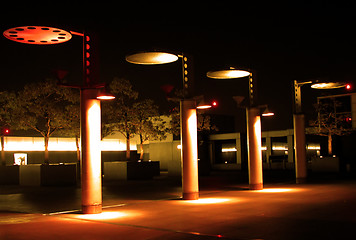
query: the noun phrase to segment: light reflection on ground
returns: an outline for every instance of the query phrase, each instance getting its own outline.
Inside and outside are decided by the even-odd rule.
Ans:
[[[233,199],[227,198],[201,198],[197,200],[180,200],[180,203],[197,204],[215,204],[229,202]]]
[[[128,216],[129,214],[123,212],[119,212],[115,211],[116,212],[103,212],[99,214],[84,214],[75,216],[75,218],[89,220],[106,220],[119,218]]]
[[[253,192],[271,193],[277,193],[288,192],[292,192],[299,191],[299,189],[287,188],[264,188],[266,189],[258,190],[254,190]]]

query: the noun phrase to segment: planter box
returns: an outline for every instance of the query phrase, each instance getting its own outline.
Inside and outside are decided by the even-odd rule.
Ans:
[[[0,185],[11,184],[19,184],[19,166],[15,165],[11,166],[0,166]]]
[[[57,164],[49,165],[33,164],[28,165],[20,165],[19,181],[20,185],[25,186],[61,186],[76,185],[76,164]]]
[[[212,169],[217,170],[241,170],[241,164],[231,163],[225,163],[227,164],[222,163],[220,164],[214,164],[212,165]]]
[[[113,162],[104,162],[104,180],[122,180],[145,179],[151,179],[155,176],[160,175],[160,168],[159,161],[152,161],[148,162],[148,161],[137,162],[119,161]]]
[[[337,157],[325,157],[321,158],[318,158],[312,159],[311,167],[312,171],[319,172],[339,172],[340,168],[339,158]]]

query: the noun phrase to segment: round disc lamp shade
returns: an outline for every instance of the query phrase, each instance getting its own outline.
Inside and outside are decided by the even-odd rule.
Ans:
[[[207,72],[207,77],[215,79],[230,79],[246,77],[250,75],[250,72],[243,70],[231,69],[227,69],[229,70],[225,70],[211,71]]]
[[[151,65],[158,64],[162,64],[174,62],[178,60],[178,56],[174,54],[162,52],[140,52],[142,53],[137,53],[130,55],[126,56],[126,61],[135,64]]]
[[[46,45],[62,43],[67,41],[71,39],[72,35],[67,31],[56,28],[40,26],[25,26],[21,27],[17,27],[9,29],[4,31],[3,35],[10,40],[22,43],[31,44]]]
[[[337,82],[327,82],[323,83],[316,83],[311,85],[311,88],[318,89],[333,89],[345,87],[346,85],[345,83]]]

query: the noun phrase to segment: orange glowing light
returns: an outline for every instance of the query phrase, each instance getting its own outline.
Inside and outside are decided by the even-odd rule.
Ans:
[[[4,151],[44,151],[43,137],[10,137],[6,136],[4,139]],[[49,145],[48,147],[49,151],[77,151],[76,144],[76,138],[59,138],[53,137],[49,139]],[[118,139],[102,139],[100,145],[101,151],[122,151],[126,150],[126,145],[125,141]],[[137,150],[137,146],[135,141],[132,141],[130,145],[130,149]]]
[[[262,190],[256,190],[255,192],[273,193],[280,193],[287,192],[296,191],[295,189],[287,188],[266,188]]]
[[[272,112],[268,112],[266,113],[262,113],[262,115],[263,117],[274,116],[274,113]]]
[[[341,88],[346,86],[345,83],[335,82],[324,82],[326,83],[322,82],[324,83],[316,83],[311,85],[311,88],[318,89],[332,89]]]
[[[107,220],[119,218],[128,216],[128,214],[127,213],[119,212],[101,212],[103,213],[95,214],[86,214],[74,216],[79,219],[92,220]]]
[[[208,204],[215,204],[231,202],[233,200],[229,198],[200,198],[196,200],[189,200],[179,201],[179,203],[186,204],[186,203],[191,204],[203,204],[201,205]]]
[[[243,70],[231,69],[227,69],[229,70],[210,71],[207,73],[207,77],[215,79],[230,79],[246,77],[250,75],[250,72]]]
[[[104,96],[98,96],[97,99],[102,100],[111,100],[115,99],[115,96],[106,96],[102,95]]]
[[[196,143],[197,141],[197,118],[196,111],[195,109],[191,111],[190,110],[190,115],[187,122],[189,123],[187,125],[189,137],[191,142]],[[192,144],[192,159],[197,159],[198,153],[197,144]]]
[[[151,65],[160,64],[164,64],[174,62],[178,60],[178,56],[174,54],[162,52],[141,52],[139,53],[138,53],[126,56],[126,61],[135,64]]]
[[[212,107],[211,105],[200,105],[195,108],[202,110],[203,109],[208,109]]]

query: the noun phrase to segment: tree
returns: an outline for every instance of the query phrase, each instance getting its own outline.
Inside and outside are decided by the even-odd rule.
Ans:
[[[77,161],[80,162],[80,98],[79,94],[75,94],[74,96],[73,94],[73,101],[66,106],[66,112],[67,116],[66,117],[66,121],[67,123],[65,128],[63,128],[59,129],[57,133],[63,136],[75,137],[77,157]]]
[[[12,126],[11,125],[13,118],[13,111],[15,100],[16,95],[14,93],[3,91],[5,92],[0,92],[0,114],[1,140],[1,165],[5,165],[6,164],[5,159],[5,155],[4,146],[5,142],[4,137],[5,134],[4,130]]]
[[[103,104],[103,122],[105,122],[103,129],[104,136],[109,135],[116,131],[120,132],[124,136],[126,140],[126,159],[129,160],[130,158],[130,139],[134,136],[135,132],[135,126],[132,122],[133,114],[133,105],[138,97],[138,92],[134,91],[131,84],[128,80],[121,78],[115,78],[109,85],[111,92],[116,96],[115,100],[108,102]]]
[[[203,132],[218,131],[218,129],[215,125],[211,123],[211,119],[210,116],[204,113],[204,110],[198,110],[197,113],[197,131],[199,132]],[[177,106],[170,111],[169,116],[171,117],[169,130],[173,135],[178,136],[180,135],[180,108],[181,107]]]
[[[132,122],[135,127],[135,133],[139,135],[140,139],[140,158],[142,161],[144,152],[143,147],[143,143],[149,140],[162,140],[166,138],[167,130],[166,123],[159,115],[158,106],[154,104],[154,101],[150,99],[147,99],[133,104],[133,111]]]
[[[50,136],[54,133],[66,129],[70,129],[73,119],[73,114],[72,109],[73,104],[77,104],[79,98],[79,94],[75,93],[73,89],[59,87],[54,80],[48,80],[41,82],[31,83],[25,86],[24,89],[18,92],[13,107],[13,115],[15,120],[12,121],[12,126],[17,129],[26,130],[31,129],[41,134],[44,138],[45,154],[44,152],[45,163],[48,164],[49,160],[48,144]]]
[[[332,98],[327,101],[320,101],[314,106],[318,115],[317,119],[310,122],[311,128],[307,129],[307,133],[322,136],[328,136],[328,154],[332,156],[332,136],[336,135],[340,136],[350,134],[352,131],[345,120],[349,117],[350,113],[337,113],[336,109],[342,104],[334,99],[336,98]]]

